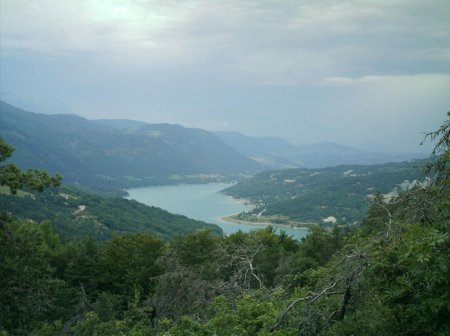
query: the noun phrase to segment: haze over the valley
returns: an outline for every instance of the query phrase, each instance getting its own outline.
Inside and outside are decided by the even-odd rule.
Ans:
[[[21,107],[50,112],[76,113],[90,119],[125,118],[157,123],[173,123],[215,131],[237,131],[254,136],[281,136],[296,144],[331,141],[368,150],[428,152],[429,148],[420,146],[424,131],[434,131],[443,121],[450,106],[450,2],[445,0],[377,1],[170,1],[130,0],[112,1],[0,0],[0,97]]]

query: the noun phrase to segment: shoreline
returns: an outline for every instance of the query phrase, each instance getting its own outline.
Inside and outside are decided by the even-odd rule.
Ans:
[[[312,226],[316,225],[317,224],[309,223],[302,223],[294,222],[291,224],[286,224],[276,223],[268,221],[267,220],[262,222],[252,221],[237,219],[235,216],[239,214],[234,214],[232,215],[222,216],[220,219],[226,222],[235,224],[252,225],[256,225],[269,226],[285,228],[296,229],[307,229]]]
[[[218,192],[220,193],[226,197],[232,199],[233,201],[233,202],[242,204],[250,208],[254,207],[255,206],[249,199],[243,198],[236,198],[230,195],[228,195],[224,193],[221,191]],[[224,217],[229,217],[237,215],[238,214],[232,214],[234,215],[228,215]]]

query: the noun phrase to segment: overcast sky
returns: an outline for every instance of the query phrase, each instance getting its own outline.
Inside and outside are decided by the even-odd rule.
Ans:
[[[281,136],[296,144],[331,141],[371,150],[419,151],[424,132],[436,129],[443,121],[450,106],[450,0],[357,0],[351,1],[253,0],[202,1],[142,0],[0,0],[0,36],[1,58],[0,89],[3,95],[29,100],[50,102],[88,118],[124,118],[155,122],[175,123],[212,130],[231,130],[257,136]]]

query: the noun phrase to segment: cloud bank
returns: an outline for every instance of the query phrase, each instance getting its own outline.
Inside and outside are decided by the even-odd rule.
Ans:
[[[53,96],[67,102],[79,113],[88,117],[125,117],[156,122],[170,122],[213,129],[232,129],[255,135],[282,135],[297,143],[331,140],[354,145],[379,142],[395,150],[415,150],[422,132],[438,127],[450,105],[450,3],[444,0],[422,1],[325,1],[258,1],[246,0],[214,1],[207,0],[181,1],[122,0],[118,1],[85,0],[75,1],[42,0],[38,1],[4,0],[1,4],[1,89],[25,95]]]

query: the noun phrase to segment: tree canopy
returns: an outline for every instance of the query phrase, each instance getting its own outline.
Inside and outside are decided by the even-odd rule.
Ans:
[[[51,186],[59,186],[63,178],[59,175],[51,176],[45,171],[33,168],[26,171],[23,171],[14,164],[4,164],[0,166],[0,186],[7,186],[12,194],[16,194],[18,190],[23,188],[40,192]],[[11,145],[7,144],[0,136],[0,162],[3,162],[12,156],[14,149]]]

